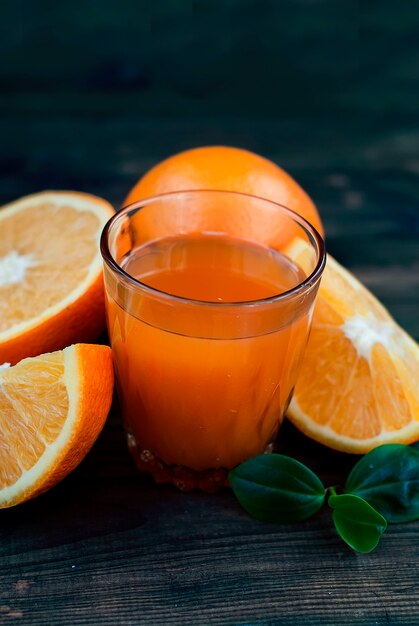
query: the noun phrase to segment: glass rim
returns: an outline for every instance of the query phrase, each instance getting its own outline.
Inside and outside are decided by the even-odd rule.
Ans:
[[[100,249],[102,257],[107,266],[118,274],[133,287],[140,288],[147,293],[186,304],[198,306],[206,306],[220,309],[230,307],[249,308],[269,304],[274,304],[288,300],[309,290],[318,280],[321,276],[326,263],[326,251],[324,239],[313,225],[307,220],[294,211],[279,203],[259,196],[240,192],[211,189],[187,189],[179,191],[175,191],[147,197],[143,199],[122,207],[109,219],[103,228],[100,239]],[[317,245],[318,257],[317,262],[313,270],[306,278],[291,289],[269,297],[252,300],[232,302],[216,302],[190,298],[169,293],[150,286],[133,277],[121,267],[111,254],[109,247],[109,235],[114,223],[134,211],[138,211],[155,202],[171,197],[185,195],[212,194],[223,194],[231,197],[236,196],[261,201],[273,207],[278,208],[310,233]]]

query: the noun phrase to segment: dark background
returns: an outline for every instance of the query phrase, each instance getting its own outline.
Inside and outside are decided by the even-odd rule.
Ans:
[[[289,171],[313,197],[325,222],[330,252],[361,275],[412,333],[419,336],[417,301],[400,301],[400,294],[379,283],[374,266],[398,262],[388,281],[406,281],[402,267],[417,264],[419,141],[419,3],[414,0],[353,1],[349,0],[163,0],[145,1],[85,0],[54,2],[44,0],[1,2],[0,137],[0,201],[6,202],[27,193],[47,188],[84,190],[103,196],[119,207],[129,189],[144,171],[161,159],[180,150],[205,144],[224,144],[248,148],[272,159]],[[378,255],[370,254],[370,233],[383,244]],[[412,276],[411,292],[418,292],[419,280]]]
[[[0,203],[46,188],[83,190],[105,197],[118,207],[135,181],[155,162],[182,149],[207,144],[227,144],[254,150],[286,168],[314,198],[325,224],[329,251],[354,272],[382,299],[399,322],[418,339],[419,333],[419,4],[415,1],[323,0],[89,1],[3,0],[0,5]],[[157,487],[136,471],[126,451],[116,408],[96,446],[77,470],[47,495],[0,514],[0,624],[152,624],[271,624],[290,625],[419,624],[418,523],[389,528],[375,552],[363,557],[350,551],[334,533],[327,511],[306,523],[293,526],[272,526],[253,521],[240,510],[230,493],[181,495],[169,488]],[[342,483],[354,459],[317,446],[286,425],[281,432],[282,450],[307,462],[329,484]]]

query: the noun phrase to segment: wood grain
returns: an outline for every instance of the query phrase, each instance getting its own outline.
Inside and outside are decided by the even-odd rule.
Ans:
[[[213,497],[197,493],[185,495],[168,488],[153,486],[148,478],[138,475],[127,456],[118,419],[111,419],[90,456],[72,475],[53,491],[18,508],[3,511],[1,519],[0,623],[10,623],[14,614],[21,613],[19,624],[250,624],[356,624],[393,622],[411,624],[417,607],[417,562],[419,547],[416,524],[390,527],[376,553],[360,556],[348,550],[334,532],[327,511],[307,523],[278,526],[256,522],[241,511],[228,490]],[[354,459],[324,449],[306,440],[287,424],[280,447],[311,464],[327,483],[343,479]]]
[[[365,281],[409,332],[419,339],[419,159],[418,146],[419,76],[417,70],[419,12],[410,5],[383,0],[377,5],[337,0],[286,0],[280,3],[243,0],[184,3],[159,0],[151,7],[129,0],[123,6],[113,1],[52,3],[23,1],[3,4],[0,79],[0,202],[46,188],[85,190],[103,196],[119,207],[130,187],[146,169],[165,156],[191,146],[220,143],[247,147],[275,160],[292,173],[314,198],[325,222],[329,252]],[[116,405],[98,442],[81,466],[55,489],[32,502],[0,513],[0,624],[41,625],[253,625],[415,625],[419,623],[419,522],[389,527],[376,551],[369,555],[354,554],[336,536],[327,510],[303,524],[274,526],[253,521],[238,506],[228,490],[216,495],[180,494],[169,488],[154,486],[148,478],[137,473],[127,453]],[[355,459],[320,447],[284,424],[277,448],[307,463],[328,484],[342,484]]]

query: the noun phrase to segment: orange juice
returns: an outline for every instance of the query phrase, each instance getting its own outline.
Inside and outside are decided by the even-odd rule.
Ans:
[[[101,241],[109,334],[113,350],[118,391],[129,447],[139,468],[152,474],[155,482],[170,482],[184,490],[196,487],[210,492],[228,482],[228,470],[245,460],[266,450],[275,437],[291,396],[308,335],[314,303],[325,261],[324,245],[318,232],[301,217],[284,207],[267,200],[244,194],[210,190],[193,190],[165,194],[140,201],[116,213],[104,228]],[[298,267],[284,253],[291,238],[309,251]]]
[[[262,452],[274,438],[294,387],[298,365],[306,342],[309,322],[309,311],[301,311],[282,322],[275,311],[266,312],[267,332],[260,328],[255,333],[254,322],[248,313],[255,301],[276,296],[296,287],[305,277],[302,271],[281,253],[256,243],[216,234],[201,233],[166,238],[132,249],[119,263],[125,272],[145,285],[175,297],[175,305],[167,310],[140,293],[127,295],[128,301],[124,304],[124,293],[119,290],[120,304],[108,296],[108,320],[115,360],[125,423],[130,435],[130,444],[146,461],[150,454],[165,466],[181,466],[200,472],[215,468],[231,468],[248,458]],[[218,327],[214,322],[213,302],[226,306],[225,325]],[[232,318],[228,315],[231,303],[245,303],[244,311],[233,314],[233,322],[240,330],[231,337]],[[193,305],[180,311],[176,304],[176,297],[199,301],[199,313]],[[171,328],[171,317],[182,317],[181,329]]]

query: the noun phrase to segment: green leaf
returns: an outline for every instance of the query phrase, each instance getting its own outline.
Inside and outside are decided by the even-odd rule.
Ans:
[[[303,464],[289,457],[278,454],[263,454],[255,457],[241,464],[229,473],[229,478],[232,489],[242,507],[251,515],[259,520],[271,522],[289,522],[305,520],[315,514],[323,505],[325,497],[325,488],[319,478]]]
[[[345,484],[345,493],[350,493],[360,496],[375,508],[391,523],[411,521],[419,518],[419,452],[410,446],[401,444],[386,444],[376,448],[363,457],[354,467]]]
[[[387,527],[387,523],[384,517],[369,504],[364,500],[358,496],[350,494],[344,494],[340,495],[331,495],[328,500],[329,505],[333,510],[333,521],[338,532],[342,539],[354,550],[363,553],[369,553],[376,547],[382,534]]]

